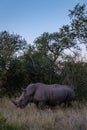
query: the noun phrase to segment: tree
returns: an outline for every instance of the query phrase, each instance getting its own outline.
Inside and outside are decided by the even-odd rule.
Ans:
[[[5,31],[4,31],[0,33],[0,81],[3,81],[4,79],[4,84],[6,79],[6,74],[9,68],[10,62],[12,58],[15,58],[16,54],[17,53],[18,53],[17,56],[19,53],[19,52],[24,50],[26,46],[27,43],[26,43],[25,39],[21,39],[23,38],[16,34],[9,34],[9,32]]]
[[[84,3],[82,6],[78,4],[74,7],[74,9],[73,10],[69,10],[70,13],[69,16],[71,20],[71,29],[72,33],[75,37],[78,42],[79,40],[79,43],[85,43],[86,45],[87,41],[87,15],[86,6]]]
[[[68,32],[70,32],[68,24],[67,26],[63,26],[60,30],[60,32],[53,33],[49,33],[51,34],[44,32],[46,33],[44,33],[39,37],[35,40],[35,44],[38,51],[42,53],[42,55],[44,55],[51,59],[53,62],[57,62],[55,61],[58,60],[59,56],[63,54],[61,53],[63,53],[65,49],[69,48],[75,45],[74,38],[75,37]]]

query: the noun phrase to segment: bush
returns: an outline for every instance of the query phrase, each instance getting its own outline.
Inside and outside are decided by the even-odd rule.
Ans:
[[[20,59],[13,59],[10,64],[10,66],[6,76],[7,76],[7,79],[5,85],[3,87],[4,91],[5,89],[4,93],[8,95],[13,95],[17,92],[20,91],[21,87],[23,87],[25,82],[25,75],[26,77],[25,73],[25,69],[23,63]]]
[[[76,62],[76,64],[73,60],[73,62],[66,62],[62,70],[61,75],[61,81],[63,84],[67,84],[74,88],[75,92],[76,92],[76,96],[78,100],[87,100],[87,63],[81,62]]]
[[[0,115],[0,130],[23,130],[19,127],[8,124],[6,118],[4,118],[4,117]]]

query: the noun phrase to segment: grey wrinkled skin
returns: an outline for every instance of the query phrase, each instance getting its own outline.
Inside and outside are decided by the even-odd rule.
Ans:
[[[42,109],[45,108],[43,107],[47,105],[50,106],[54,106],[64,104],[66,107],[66,105],[68,106],[75,98],[75,93],[73,89],[65,85],[61,85],[57,84],[48,85],[41,83],[34,83],[36,84],[32,84],[28,85],[26,89],[24,91],[23,89],[22,95],[18,98],[16,100],[12,101],[17,107],[24,108],[27,104],[31,102],[31,103],[35,103],[38,108]]]

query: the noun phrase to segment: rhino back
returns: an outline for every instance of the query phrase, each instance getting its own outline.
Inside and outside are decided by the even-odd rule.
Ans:
[[[72,101],[74,99],[75,95],[74,91],[70,88],[66,87],[60,87],[58,88],[51,88],[50,91],[47,91],[48,94],[46,94],[49,101],[54,102],[64,102],[65,100],[70,101]]]

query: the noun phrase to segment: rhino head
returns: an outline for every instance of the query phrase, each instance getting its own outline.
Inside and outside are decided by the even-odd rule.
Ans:
[[[32,102],[32,97],[28,95],[27,96],[27,92],[26,89],[21,90],[23,91],[20,97],[19,96],[16,100],[12,100],[12,103],[16,105],[18,107],[23,108],[30,102]]]

